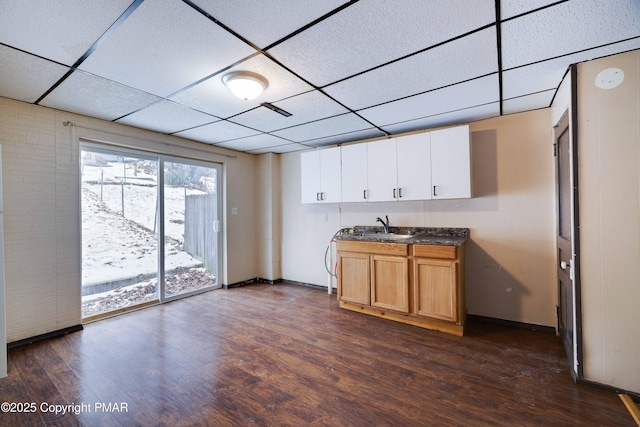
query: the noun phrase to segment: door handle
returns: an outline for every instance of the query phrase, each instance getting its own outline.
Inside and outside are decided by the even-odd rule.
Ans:
[[[570,263],[568,264],[567,262],[563,261],[561,261],[560,266],[561,269],[564,270],[570,267]]]

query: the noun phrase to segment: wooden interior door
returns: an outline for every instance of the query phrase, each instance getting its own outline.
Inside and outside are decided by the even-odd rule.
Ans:
[[[557,207],[557,269],[558,291],[558,332],[561,338],[572,367],[572,373],[575,377],[582,368],[578,364],[577,322],[579,310],[579,300],[576,294],[576,275],[577,257],[575,245],[576,240],[574,235],[577,224],[577,175],[574,169],[577,163],[576,147],[570,136],[569,125],[569,116],[567,112],[555,128],[556,185]]]

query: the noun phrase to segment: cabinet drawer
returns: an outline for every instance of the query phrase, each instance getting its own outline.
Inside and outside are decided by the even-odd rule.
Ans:
[[[412,245],[413,251],[412,255],[415,257],[431,258],[436,259],[447,259],[454,260],[458,258],[458,246],[432,245]]]
[[[372,242],[351,241],[339,240],[337,243],[337,251],[355,252],[374,254],[404,256],[408,256],[408,249],[409,245],[405,244],[392,243]]]

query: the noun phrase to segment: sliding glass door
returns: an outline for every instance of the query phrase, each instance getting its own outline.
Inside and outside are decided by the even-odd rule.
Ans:
[[[81,155],[82,293],[82,313],[84,319],[90,319],[108,312],[120,311],[142,304],[157,301],[158,265],[158,228],[156,222],[157,213],[158,185],[156,177],[156,159],[96,149],[90,151],[83,149]]]
[[[85,321],[137,307],[182,297],[220,286],[219,274],[221,269],[220,194],[221,167],[216,164],[189,162],[126,151],[114,150],[87,144],[81,148],[82,294],[82,314]]]
[[[218,186],[220,174],[218,166],[209,166],[173,161],[163,161],[164,177],[164,280],[164,298],[168,299],[182,294],[186,294],[212,287],[219,287],[219,241],[220,234]]]

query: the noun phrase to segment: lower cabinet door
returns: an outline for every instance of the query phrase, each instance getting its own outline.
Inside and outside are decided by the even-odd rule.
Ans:
[[[414,258],[414,313],[420,315],[445,320],[458,322],[456,282],[457,284],[457,262],[452,261]]]
[[[408,259],[404,257],[400,257],[379,255],[372,255],[371,294],[371,306],[409,313],[409,288]]]
[[[340,252],[338,255],[338,297],[340,301],[369,305],[370,303],[370,255],[361,253]]]

